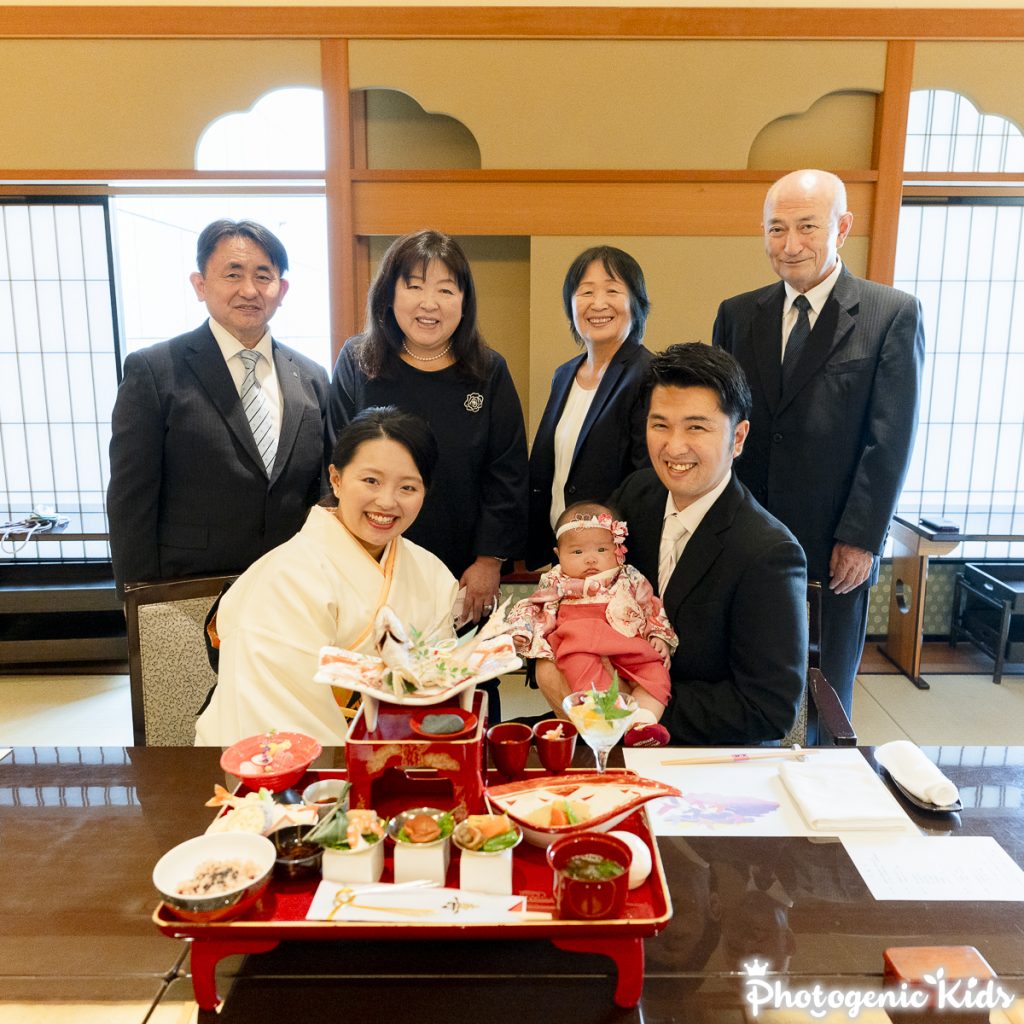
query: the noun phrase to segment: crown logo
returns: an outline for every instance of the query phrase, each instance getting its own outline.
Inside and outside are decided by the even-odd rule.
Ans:
[[[762,962],[756,959],[744,963],[742,967],[748,978],[761,977],[766,977],[770,965],[768,961]]]

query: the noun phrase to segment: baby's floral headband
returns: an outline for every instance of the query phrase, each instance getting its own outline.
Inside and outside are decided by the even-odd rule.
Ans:
[[[615,520],[608,512],[597,515],[581,513],[559,526],[555,533],[556,540],[567,532],[585,529],[604,529],[610,531],[615,545],[615,554],[620,565],[624,562],[626,551],[624,542],[628,532],[627,524],[623,521]]]

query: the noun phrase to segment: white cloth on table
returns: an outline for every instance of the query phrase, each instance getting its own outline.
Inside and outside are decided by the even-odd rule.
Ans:
[[[810,828],[832,834],[849,831],[906,830],[911,821],[869,765],[833,764],[812,757],[808,762],[788,762],[780,765],[780,779]]]
[[[956,786],[924,753],[918,746],[906,739],[884,744],[875,749],[875,760],[887,770],[899,784],[921,800],[939,806],[948,806],[959,802],[959,792]]]
[[[304,733],[329,746],[342,743],[347,732],[347,723],[329,687],[314,682],[321,646],[330,645],[375,654],[372,632],[356,645],[375,612],[385,583],[384,571],[329,510],[315,505],[299,533],[255,562],[225,594],[218,609],[217,630],[221,641],[218,684],[210,704],[197,721],[196,745],[225,746],[272,728]],[[437,557],[403,538],[399,538],[387,602],[401,621],[420,630],[428,640],[453,636],[452,613],[458,583]]]

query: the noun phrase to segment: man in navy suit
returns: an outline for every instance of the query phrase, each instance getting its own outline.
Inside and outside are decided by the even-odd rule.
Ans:
[[[736,472],[761,504],[791,529],[806,553],[809,577],[823,582],[821,668],[851,715],[854,683],[864,645],[870,587],[877,581],[879,560],[909,462],[916,425],[924,342],[920,304],[914,297],[893,288],[856,278],[844,266],[838,253],[850,231],[854,216],[847,210],[845,185],[835,175],[819,170],[797,170],[771,186],[765,200],[763,226],[766,254],[781,282],[728,299],[719,306],[712,342],[736,357],[749,378],[753,399],[749,442]]]
[[[328,377],[325,368],[271,338],[268,324],[288,290],[286,248],[269,230],[253,222],[220,220],[209,225],[198,237],[197,271],[190,276],[198,299],[206,304],[210,319],[196,330],[128,355],[113,411],[107,504],[114,575],[120,593],[125,583],[194,575],[240,573],[265,552],[290,538],[301,527],[310,506],[319,499]],[[255,431],[247,411],[255,400],[264,414]],[[246,380],[252,362],[256,380]]]
[[[760,506],[731,470],[749,435],[750,392],[742,371],[731,356],[701,343],[674,345],[652,358],[648,374],[652,385],[647,423],[647,443],[652,466],[629,475],[610,501],[629,525],[627,559],[656,586],[680,641],[670,663],[671,697],[662,720],[673,743],[690,745],[755,744],[779,740],[794,723],[804,685],[807,653],[806,579],[804,555],[790,531]]]

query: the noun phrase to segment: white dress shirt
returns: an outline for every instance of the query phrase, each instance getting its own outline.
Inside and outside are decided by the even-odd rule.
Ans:
[[[574,380],[554,433],[554,452],[555,458],[550,515],[551,526],[554,531],[558,519],[565,510],[564,489],[581,429],[597,389],[585,389]]]
[[[674,569],[689,539],[700,524],[706,514],[724,491],[730,481],[732,474],[731,468],[716,486],[710,491],[696,500],[683,510],[677,510],[671,493],[667,495],[659,552],[659,593],[663,598]]]
[[[800,293],[787,282],[785,284],[786,297],[784,303],[782,322],[782,357],[784,358],[789,336],[798,318],[799,313],[793,303],[798,295],[804,294],[810,305],[808,312],[809,325],[812,331],[823,307],[827,301],[837,281],[842,269],[842,261],[837,259],[836,267],[828,277],[805,293]]]
[[[279,439],[283,408],[283,402],[273,357],[271,335],[268,330],[253,349],[261,356],[256,365],[256,377],[267,399],[271,416],[274,438]],[[246,371],[245,365],[238,355],[246,347],[211,316],[209,325],[227,365],[236,389],[240,396]]]

